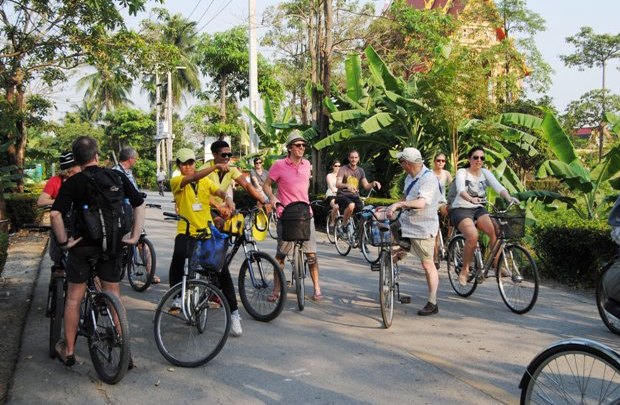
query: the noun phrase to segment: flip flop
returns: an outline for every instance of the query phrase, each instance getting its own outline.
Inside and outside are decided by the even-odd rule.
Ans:
[[[153,278],[152,283],[153,284],[157,284],[161,283],[161,281],[160,277],[155,275]]]
[[[70,367],[74,365],[75,363],[75,354],[69,355],[66,354],[66,344],[63,340],[59,340],[56,344],[55,347],[55,351],[58,358],[65,366],[69,366]]]
[[[268,296],[267,297],[267,301],[271,302],[275,302],[280,298],[280,294],[278,293],[273,293]]]
[[[321,301],[323,299],[323,295],[319,293],[320,294],[315,294],[312,296],[312,300],[315,301]]]

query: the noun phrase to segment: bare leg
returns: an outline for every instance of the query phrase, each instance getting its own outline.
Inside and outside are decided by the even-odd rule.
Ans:
[[[315,297],[321,296],[321,290],[319,282],[319,270],[318,261],[315,253],[307,253],[306,255],[308,262],[310,274],[313,284]]]
[[[86,283],[73,283],[69,282],[68,285],[67,295],[65,303],[64,322],[65,331],[66,355],[73,355],[80,314],[80,305],[84,296],[86,288]]]
[[[429,294],[428,301],[432,303],[432,304],[436,304],[437,300],[437,292],[438,288],[439,280],[438,272],[432,260],[426,260],[422,262],[422,266],[425,272]]]
[[[469,268],[478,240],[478,231],[472,219],[466,218],[459,223],[458,228],[465,238],[465,243],[463,255],[463,266],[459,276],[459,283],[462,285],[466,285],[469,273]]]

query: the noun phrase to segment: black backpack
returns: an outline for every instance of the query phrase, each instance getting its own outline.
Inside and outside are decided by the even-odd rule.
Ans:
[[[125,196],[123,182],[121,178],[122,174],[117,171],[105,168],[98,168],[94,170],[87,170],[81,173],[87,178],[86,190],[87,194],[87,204],[81,207],[75,207],[76,217],[80,225],[80,233],[100,246],[102,253],[112,255],[120,252],[122,237],[131,230],[133,210]]]

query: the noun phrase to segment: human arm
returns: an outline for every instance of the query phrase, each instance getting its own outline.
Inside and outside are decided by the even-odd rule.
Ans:
[[[191,175],[187,175],[183,177],[180,184],[180,188],[184,187],[188,184],[199,180],[205,177],[212,172],[218,170],[222,172],[228,172],[229,168],[228,164],[224,163],[220,163],[211,166],[207,166],[195,172]]]
[[[273,189],[272,186],[273,180],[268,176],[263,185],[263,190],[265,194],[269,199],[270,203],[275,207],[275,206],[279,200],[277,198],[273,193]]]
[[[37,201],[37,206],[39,207],[43,207],[50,206],[54,203],[54,199],[49,194],[44,191],[40,194],[40,195]]]
[[[372,188],[376,188],[378,190],[382,189],[381,188],[381,184],[377,181],[368,182],[366,178],[362,178],[361,183],[365,190],[368,190]]]
[[[496,178],[489,170],[483,169],[484,176],[491,187],[503,198],[508,202],[514,204],[518,204],[521,202],[516,198],[511,196],[508,191]]]
[[[246,180],[243,176],[239,176],[235,181],[242,187],[243,187],[248,194],[257,201],[262,203],[265,204],[269,203],[269,199],[265,202],[263,196],[259,189],[255,187]]]
[[[329,190],[335,195],[337,192],[336,181],[337,179],[335,174],[332,173],[328,173],[326,177],[326,182]]]

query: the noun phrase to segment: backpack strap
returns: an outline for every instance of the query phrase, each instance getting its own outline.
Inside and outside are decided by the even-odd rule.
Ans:
[[[420,179],[432,171],[430,169],[426,169],[424,173],[420,176],[414,179],[407,188],[404,195],[406,199],[406,197],[409,193],[413,187]]]

